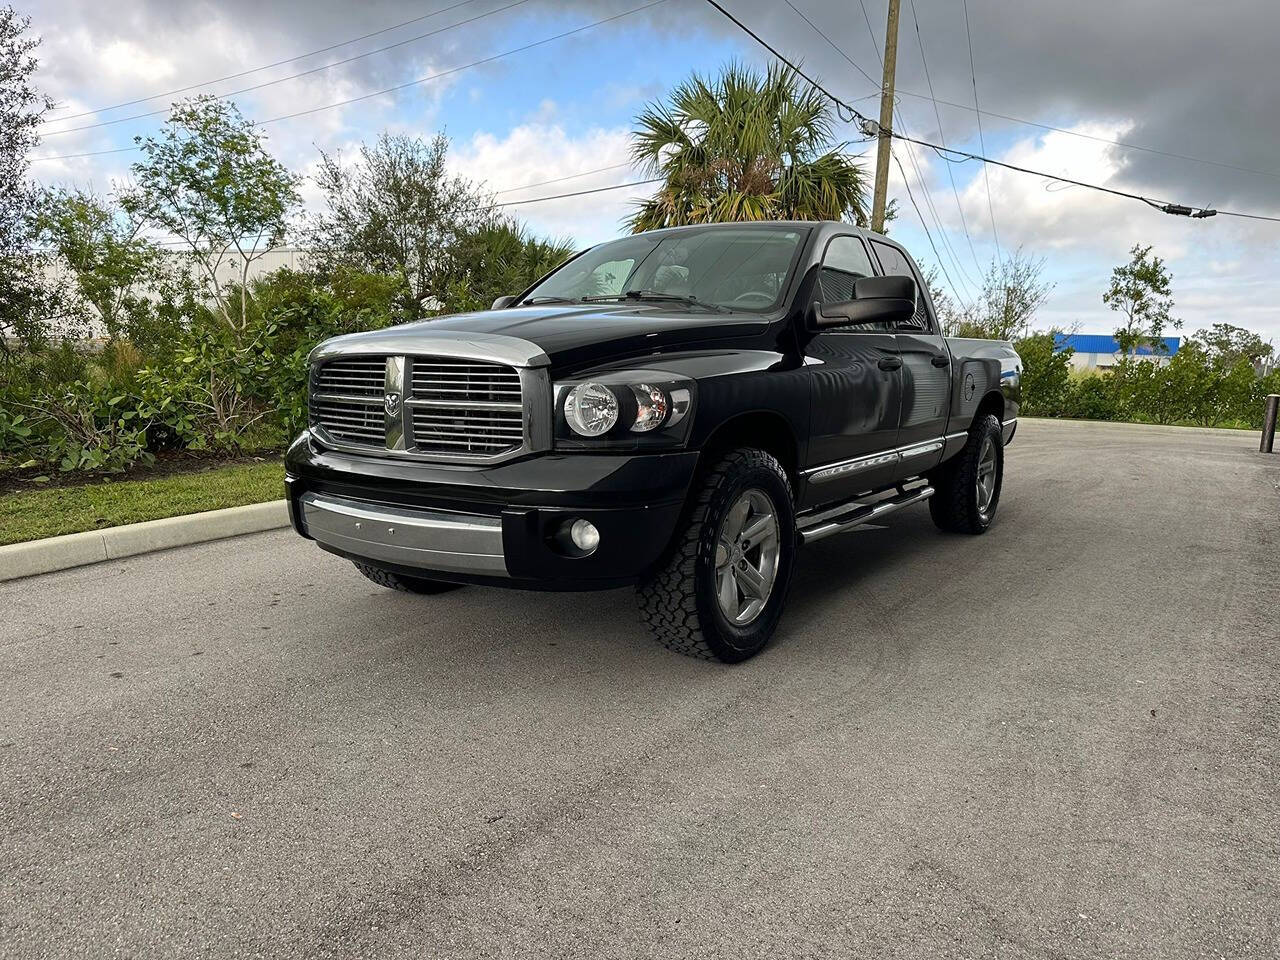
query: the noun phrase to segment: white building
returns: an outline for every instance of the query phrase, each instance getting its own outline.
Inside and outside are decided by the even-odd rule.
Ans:
[[[1074,352],[1070,359],[1071,366],[1078,370],[1108,370],[1115,366],[1123,356],[1120,346],[1114,336],[1102,334],[1055,334],[1055,353],[1070,347]],[[1181,337],[1166,337],[1162,339],[1164,349],[1156,351],[1150,344],[1145,344],[1133,351],[1136,356],[1162,364],[1168,363],[1170,358],[1177,353],[1181,343]]]

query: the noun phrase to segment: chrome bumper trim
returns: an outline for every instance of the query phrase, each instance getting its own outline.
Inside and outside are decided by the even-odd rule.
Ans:
[[[302,522],[307,534],[320,543],[354,556],[436,571],[506,576],[501,519],[497,517],[455,514],[421,509],[392,507],[308,492],[301,497]]]

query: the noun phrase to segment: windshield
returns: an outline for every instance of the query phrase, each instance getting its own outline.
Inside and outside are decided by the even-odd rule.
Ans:
[[[640,234],[596,246],[561,268],[526,294],[522,302],[557,301],[584,302],[635,299],[692,307],[698,304],[736,311],[765,312],[778,308],[804,234],[801,229],[777,227],[726,227],[721,225],[669,233]]]

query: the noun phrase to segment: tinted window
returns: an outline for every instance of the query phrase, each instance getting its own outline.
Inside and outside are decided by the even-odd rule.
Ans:
[[[827,302],[845,301],[853,299],[853,284],[858,279],[871,276],[874,272],[864,245],[858,238],[850,236],[837,236],[829,242],[824,256],[819,279],[822,299]]]
[[[597,295],[615,295],[623,292],[626,279],[630,276],[635,264],[634,259],[608,261],[600,264],[590,271],[585,280],[586,285]]]
[[[901,327],[928,330],[933,329],[931,315],[925,295],[925,288],[918,273],[908,259],[897,248],[871,240],[885,276],[907,276],[913,278],[917,285],[917,296],[915,313],[911,321],[902,323]]]
[[[632,291],[693,298],[701,302],[749,312],[771,311],[778,307],[795,263],[805,231],[791,228],[718,226],[667,233],[640,234],[597,246],[571,261],[529,292],[526,298],[553,297],[574,301],[620,297]],[[678,303],[663,306],[680,310]]]
[[[819,295],[824,302],[836,302],[854,299],[854,285],[857,279],[875,275],[865,246],[860,239],[850,236],[836,236],[829,241],[824,253],[819,275]],[[889,329],[889,325],[881,320],[833,328],[830,333],[842,333],[862,331],[884,331]]]

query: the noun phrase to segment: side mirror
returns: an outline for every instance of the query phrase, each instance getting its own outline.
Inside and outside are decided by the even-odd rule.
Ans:
[[[517,297],[513,295],[505,295],[497,298],[492,302],[491,310],[498,310],[507,308],[516,302]]]
[[[855,281],[853,288],[854,299],[827,303],[814,302],[810,319],[813,329],[825,329],[867,323],[885,323],[892,326],[907,320],[914,316],[917,293],[915,279],[904,276],[863,277]]]

